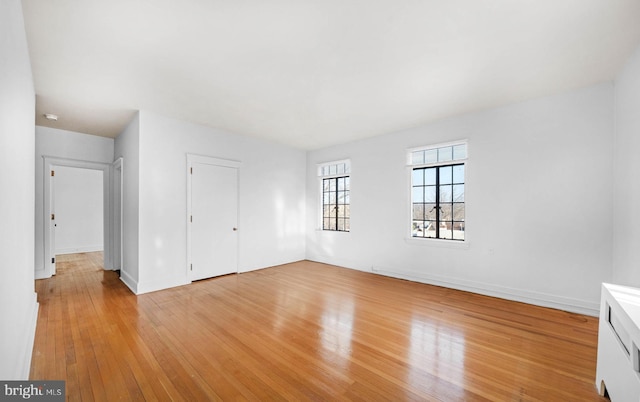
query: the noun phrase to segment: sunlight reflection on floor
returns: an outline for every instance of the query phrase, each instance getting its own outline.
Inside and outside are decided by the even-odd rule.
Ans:
[[[441,323],[426,320],[422,317],[414,316],[411,323],[410,338],[410,344],[408,350],[409,370],[407,374],[407,382],[418,387],[425,384],[425,375],[433,375],[450,383],[460,386],[464,385],[464,371],[459,369],[465,365],[465,340],[464,333]]]

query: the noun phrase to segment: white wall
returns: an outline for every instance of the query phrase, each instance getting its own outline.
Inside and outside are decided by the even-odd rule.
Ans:
[[[35,332],[38,305],[34,288],[34,262],[33,258],[34,242],[33,225],[34,189],[32,184],[34,175],[34,130],[35,96],[23,20],[21,2],[17,0],[2,0],[0,4],[0,192],[0,257],[0,380],[28,379]]]
[[[614,157],[614,229],[613,281],[619,284],[640,287],[640,159],[639,155],[640,145],[640,47],[638,47],[618,76],[615,82],[615,126]]]
[[[100,251],[104,250],[103,237],[103,172],[96,170],[61,166],[56,168],[54,202],[55,208],[56,236],[55,240],[56,254],[65,254],[83,252]]]
[[[186,217],[187,183],[186,157],[188,153],[240,161],[242,165],[239,170],[239,272],[305,259],[304,221],[305,211],[305,152],[268,142],[228,133],[142,111],[139,115],[139,267],[137,283],[128,285],[135,291],[141,293],[187,283]],[[125,173],[130,169],[130,163],[125,154]],[[124,146],[116,155],[127,152]]]
[[[122,207],[123,221],[122,233],[123,237],[123,264],[121,268],[121,278],[136,294],[139,274],[138,269],[139,225],[139,166],[140,140],[139,136],[140,126],[139,112],[138,112],[125,129],[115,140],[114,152],[115,158],[123,157],[123,203]]]
[[[612,225],[612,183],[613,89],[612,84],[603,84],[578,91],[445,120],[413,129],[308,153],[307,175],[307,258],[366,271],[371,271],[543,305],[593,314],[597,314],[601,282],[611,279]],[[466,245],[409,238],[409,172],[406,166],[406,150],[410,148],[468,138],[468,154],[466,195]],[[318,230],[319,183],[316,174],[316,164],[346,158],[351,158],[351,233],[322,232]]]
[[[35,213],[35,260],[36,278],[46,277],[44,259],[44,178],[44,156],[93,162],[108,163],[113,162],[114,144],[113,139],[39,126],[36,126],[35,133],[35,192],[36,196]]]

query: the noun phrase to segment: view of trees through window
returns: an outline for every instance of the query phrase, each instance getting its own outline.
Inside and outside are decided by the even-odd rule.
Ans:
[[[347,175],[343,177],[327,178],[322,179],[323,213],[322,219],[323,221],[323,230],[346,231],[350,231],[350,179]]]
[[[412,237],[425,237],[458,240],[464,240],[465,219],[464,188],[464,164],[414,169],[412,176],[412,198],[413,210]]]

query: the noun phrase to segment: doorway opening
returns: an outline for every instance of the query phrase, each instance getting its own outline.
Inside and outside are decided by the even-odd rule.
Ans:
[[[46,278],[56,274],[56,255],[86,252],[95,252],[102,251],[103,259],[102,267],[106,270],[120,270],[122,265],[122,157],[111,164],[57,158],[45,157],[44,202],[44,252]]]
[[[52,189],[54,209],[55,246],[54,253],[56,260],[62,255],[104,251],[103,188],[103,172],[96,170],[63,166],[57,166],[55,170],[54,185]]]

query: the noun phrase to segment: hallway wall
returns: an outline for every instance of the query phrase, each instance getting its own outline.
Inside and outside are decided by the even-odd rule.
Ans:
[[[37,298],[34,289],[34,196],[34,131],[35,95],[23,19],[21,2],[17,0],[1,0],[0,5],[0,189],[0,254],[2,258],[0,269],[0,380],[28,380],[38,308]]]

